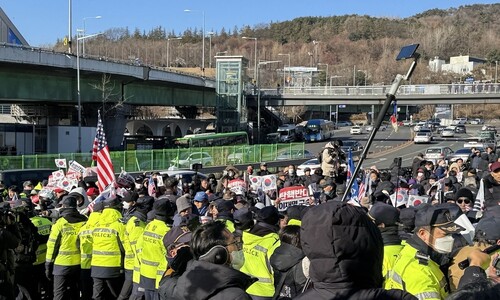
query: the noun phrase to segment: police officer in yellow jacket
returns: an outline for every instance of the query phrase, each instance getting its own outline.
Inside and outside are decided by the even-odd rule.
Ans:
[[[399,211],[398,209],[391,205],[386,204],[382,202],[376,202],[371,208],[368,215],[380,230],[384,244],[384,253],[382,269],[382,274],[385,280],[386,279],[390,270],[392,270],[395,261],[400,252],[403,247],[401,244],[401,240],[398,233]]]
[[[385,282],[385,289],[402,289],[414,295],[419,299],[443,299],[447,297],[449,293],[449,288],[447,279],[441,270],[439,264],[445,255],[449,254],[453,250],[454,239],[453,234],[458,233],[464,229],[455,223],[448,205],[439,204],[434,206],[427,205],[417,210],[415,218],[415,234],[407,240],[407,243],[398,256],[394,264],[393,268]]]
[[[159,298],[158,290],[160,281],[167,268],[166,251],[163,241],[164,236],[170,229],[169,224],[172,223],[172,217],[175,211],[174,204],[165,198],[155,200],[153,208],[154,212],[154,220],[147,224],[141,237],[138,242],[138,246],[141,250],[140,257],[140,277],[139,288],[144,291],[145,298],[146,300]]]
[[[47,244],[46,265],[46,276],[54,282],[53,296],[55,300],[78,299],[80,295],[78,286],[80,273],[80,250],[78,245],[79,241],[78,232],[88,219],[77,211],[77,202],[76,198],[67,196],[62,201],[62,207],[60,210],[60,217],[52,227],[50,235]]]
[[[99,222],[104,206],[103,202],[100,202],[93,204],[93,210],[90,214],[87,223],[80,229],[79,236],[80,240],[81,260],[81,281],[80,279],[81,300],[88,300],[92,299],[93,283],[91,275],[92,247],[92,236],[93,230]]]
[[[46,260],[47,246],[47,242],[51,231],[52,221],[46,218],[39,216],[34,216],[30,218],[30,219],[34,226],[37,228],[39,237],[39,244],[36,250],[36,260],[33,264],[33,276],[34,282],[31,283],[37,295],[32,295],[32,298],[38,299],[42,293],[42,289],[46,293],[49,298],[51,298],[52,292],[52,288],[50,283],[44,275],[45,268],[44,264]]]
[[[125,255],[124,243],[125,237],[125,226],[121,221],[122,216],[121,211],[121,199],[119,197],[112,199],[104,200],[104,209],[97,224],[93,230],[92,235],[92,250],[91,273],[94,285],[93,292],[93,299],[99,300],[104,299],[116,299],[121,291],[124,279],[124,267],[123,263]]]
[[[258,281],[252,284],[246,291],[254,299],[272,299],[275,291],[274,284],[274,277],[272,268],[270,264],[270,258],[274,251],[280,244],[278,233],[279,212],[274,206],[269,206],[263,208],[257,212],[257,223],[248,231],[243,231],[242,237],[244,257],[244,263],[240,271],[250,276],[258,279]]]
[[[129,217],[126,222],[125,241],[125,260],[124,264],[125,272],[125,280],[121,291],[118,300],[129,299],[132,293],[133,272],[135,263],[138,259],[137,252],[137,243],[144,231],[146,224],[148,208],[152,206],[154,198],[150,197],[145,198],[143,197],[139,199],[137,192],[132,192],[131,194],[124,198],[124,208],[127,212]]]

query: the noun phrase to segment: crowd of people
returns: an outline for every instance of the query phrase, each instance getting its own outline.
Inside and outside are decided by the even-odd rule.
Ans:
[[[500,164],[495,157],[474,152],[469,161],[458,160],[449,164],[445,160],[428,161],[420,154],[416,156],[410,169],[401,168],[396,158],[390,170],[381,171],[373,166],[354,179],[350,178],[348,164],[337,143],[329,142],[321,153],[321,167],[314,170],[306,169],[304,176],[298,176],[294,164],[277,171],[276,191],[253,191],[250,182],[251,177],[272,175],[264,161],[256,171],[251,165],[242,171],[229,165],[220,177],[195,175],[188,181],[155,173],[135,177],[123,172],[110,187],[100,193],[94,182],[79,181],[79,185],[70,190],[25,182],[21,193],[16,187],[4,188],[0,211],[0,299],[373,299],[497,299],[500,294],[499,248],[500,244]],[[280,210],[280,189],[301,185],[309,191],[307,202]],[[347,191],[350,201],[342,201],[349,179],[364,187],[356,191]],[[249,183],[244,189],[232,190],[228,184],[237,178]],[[487,168],[472,167],[477,156],[488,159]],[[417,205],[407,199],[412,195],[428,199]]]

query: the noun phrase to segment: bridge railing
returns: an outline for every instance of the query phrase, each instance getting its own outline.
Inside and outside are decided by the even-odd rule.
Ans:
[[[230,164],[239,164],[256,163],[264,161],[269,162],[279,160],[284,160],[308,158],[304,143],[291,143],[289,144],[266,144],[235,146],[228,146],[193,148],[187,148],[150,150],[116,151],[109,152],[116,172],[120,172],[122,168],[128,172],[138,172],[154,170],[165,170],[172,166],[175,168],[188,168],[195,163],[201,163],[205,166],[226,166]],[[0,169],[6,170],[13,169],[50,168],[57,169],[54,159],[66,159],[69,165],[69,160],[73,160],[88,168],[92,164],[91,153],[67,153],[65,154],[51,154],[8,156],[0,156]]]
[[[344,96],[372,96],[377,95],[384,96],[390,89],[391,85],[378,85],[374,86],[328,86],[306,87],[286,87],[283,89],[273,89],[261,88],[261,96],[268,95],[274,96],[279,95],[321,95]],[[500,84],[496,83],[480,83],[462,84],[455,83],[451,84],[440,84],[418,85],[401,85],[397,94],[404,95],[439,95],[462,94],[481,94],[500,93]],[[253,93],[253,90],[248,90],[249,95]]]

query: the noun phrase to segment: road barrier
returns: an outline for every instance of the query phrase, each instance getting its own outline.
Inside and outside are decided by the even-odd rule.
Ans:
[[[264,162],[299,160],[308,158],[304,143],[290,143],[288,144],[267,144],[189,148],[149,150],[117,151],[110,152],[111,157],[115,171],[118,172],[122,169],[128,172],[139,172],[155,170],[165,170],[173,166],[177,168],[190,168],[192,164],[202,163],[204,167],[226,166],[230,164],[252,164]],[[66,159],[68,166],[71,159],[86,167],[91,166],[93,162],[91,153],[67,153],[65,154],[52,154],[5,156],[0,156],[0,169],[4,170],[13,169],[52,168],[57,169],[55,159]]]

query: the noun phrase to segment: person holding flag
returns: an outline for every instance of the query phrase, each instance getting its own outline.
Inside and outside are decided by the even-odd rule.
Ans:
[[[348,196],[350,199],[349,201],[359,206],[359,202],[358,198],[359,192],[359,187],[356,178],[352,178],[352,174],[354,173],[355,167],[352,155],[352,151],[350,148],[348,154],[347,175],[347,179],[346,186],[348,186],[350,180],[354,180],[351,188],[349,192],[347,190]]]

